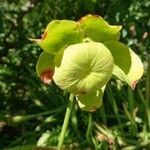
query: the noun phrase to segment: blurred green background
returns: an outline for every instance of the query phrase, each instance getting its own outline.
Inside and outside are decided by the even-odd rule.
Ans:
[[[29,41],[29,38],[39,38],[50,21],[54,19],[68,19],[77,20],[81,17],[89,13],[99,15],[105,18],[105,20],[111,24],[123,25],[120,40],[132,48],[140,57],[144,63],[145,71],[134,92],[125,84],[119,81],[111,80],[107,87],[104,95],[103,104],[100,109],[93,113],[89,113],[81,111],[76,104],[72,112],[70,122],[65,139],[65,149],[95,149],[99,150],[116,149],[130,150],[137,149],[150,150],[150,42],[149,38],[150,22],[150,0],[72,0],[0,0],[0,149],[19,150],[39,149],[32,147],[37,146],[43,147],[56,146],[63,121],[68,100],[68,94],[60,90],[54,83],[49,86],[45,85],[38,77],[35,70],[35,67],[38,57],[42,50],[36,45]]]

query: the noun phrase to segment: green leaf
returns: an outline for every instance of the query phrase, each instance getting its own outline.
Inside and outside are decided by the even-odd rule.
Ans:
[[[113,58],[109,50],[102,43],[90,42],[88,43],[83,43],[72,45],[66,48],[62,59],[60,67],[59,67],[55,69],[55,73],[53,78],[56,84],[62,89],[75,94],[83,93],[87,93],[93,91],[102,87],[107,83],[110,78],[111,77],[114,65]]]
[[[102,17],[94,15],[88,15],[86,16],[81,18],[79,21],[81,25],[82,30],[83,29],[85,36],[86,37],[88,37],[92,39],[93,41],[98,42],[102,42],[110,40],[118,40],[120,36],[119,30],[120,31],[122,27],[123,26],[116,26],[110,25],[106,22],[105,21]]]
[[[108,42],[104,42],[104,43],[110,51],[112,53],[114,60],[115,65],[114,67],[113,74],[119,78],[121,80],[126,82],[134,89],[136,84],[141,77],[142,77],[143,71],[143,65],[140,59],[132,50],[122,43],[121,43],[117,41],[106,41]]]
[[[92,112],[94,111],[101,106],[102,102],[103,92],[102,90],[97,90],[92,92],[91,92],[87,94],[81,94],[76,96],[76,98],[80,108],[85,111],[89,111]]]
[[[43,82],[47,83],[51,83],[50,82],[52,78],[54,73],[55,63],[54,64],[55,55],[45,52],[42,52],[38,59],[36,67],[36,71],[38,75],[43,81]]]
[[[83,32],[80,28],[79,23],[75,22],[76,21],[62,20],[54,20],[49,23],[42,37],[42,39],[32,39],[32,40],[37,42],[43,50],[47,52],[56,54],[59,51],[69,45],[82,42],[83,38]]]

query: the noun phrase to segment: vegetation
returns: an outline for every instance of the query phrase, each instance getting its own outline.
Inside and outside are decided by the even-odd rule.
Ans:
[[[60,133],[68,101],[69,94],[64,92],[53,83],[49,86],[40,81],[36,73],[35,65],[39,55],[42,50],[37,46],[30,42],[29,38],[35,38],[40,37],[48,23],[52,20],[57,19],[66,19],[77,20],[81,17],[90,13],[99,15],[105,18],[111,24],[123,24],[123,29],[121,32],[121,41],[125,43],[133,49],[141,58],[145,67],[145,71],[143,76],[134,91],[125,84],[120,81],[116,81],[112,79],[106,88],[103,99],[103,104],[96,112],[90,113],[80,110],[76,104],[75,105],[72,112],[69,126],[65,138],[64,144],[66,149],[74,148],[75,149],[121,149],[125,150],[134,149],[149,149],[150,145],[150,55],[149,51],[150,47],[149,34],[149,25],[150,27],[149,12],[150,2],[147,0],[132,0],[128,1],[118,0],[63,0],[45,0],[41,1],[31,0],[6,0],[0,2],[0,57],[0,145],[0,149],[13,150],[20,150],[41,149],[35,146],[46,147],[42,149],[50,149],[49,146],[56,146],[58,142],[58,138]]]

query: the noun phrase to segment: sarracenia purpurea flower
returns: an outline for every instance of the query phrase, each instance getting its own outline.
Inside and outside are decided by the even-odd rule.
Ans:
[[[38,60],[36,68],[38,76],[46,83],[50,84],[52,79],[58,87],[66,91],[75,95],[78,102],[79,106],[82,110],[89,111],[93,111],[100,107],[105,87],[107,83],[113,75],[125,82],[134,89],[136,84],[141,77],[143,73],[143,65],[139,57],[127,46],[119,41],[121,27],[123,26],[109,25],[102,17],[94,15],[89,15],[82,17],[78,22],[67,20],[55,20],[50,22],[47,27],[41,39],[31,39],[34,41],[44,50],[41,54]]]

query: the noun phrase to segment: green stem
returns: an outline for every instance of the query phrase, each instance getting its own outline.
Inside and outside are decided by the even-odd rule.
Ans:
[[[90,140],[90,134],[92,127],[92,114],[90,112],[89,114],[88,127],[87,126],[86,137],[89,142]]]
[[[74,94],[70,94],[69,101],[66,112],[64,120],[63,125],[61,132],[60,137],[58,144],[58,150],[62,150],[62,148],[64,140],[65,135],[68,125],[71,112],[73,106]]]
[[[148,65],[146,77],[146,109],[148,121],[148,126],[150,132],[150,114],[149,116],[150,112],[150,57],[148,54]]]

